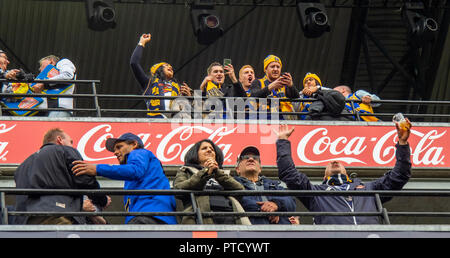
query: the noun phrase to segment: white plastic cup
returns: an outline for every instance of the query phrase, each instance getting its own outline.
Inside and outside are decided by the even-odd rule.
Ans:
[[[402,113],[398,113],[394,115],[392,120],[395,124],[395,122],[399,123],[399,126],[401,130],[407,130],[409,127]]]

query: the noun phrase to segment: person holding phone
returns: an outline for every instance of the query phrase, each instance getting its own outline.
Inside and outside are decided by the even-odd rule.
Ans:
[[[207,70],[207,75],[202,82],[200,86],[201,91],[203,96],[209,97],[246,97],[247,95],[241,84],[240,84],[235,75],[233,66],[230,59],[225,60],[226,67],[218,62],[211,63]],[[221,111],[217,112],[213,113],[220,116],[224,118],[229,118],[226,113],[226,103],[224,99],[221,103],[222,105],[223,116],[219,115]],[[225,83],[225,75],[228,75],[233,84],[229,84]],[[217,108],[220,104],[216,106],[215,111],[218,111]],[[211,103],[211,105],[215,103]]]
[[[253,81],[250,87],[250,92],[252,97],[261,98],[299,98],[299,94],[293,83],[293,79],[290,73],[281,73],[282,63],[280,58],[274,55],[268,55],[264,60],[264,67],[265,77]],[[279,112],[293,112],[294,110],[292,103],[287,101],[280,101],[278,105],[276,105],[268,101],[267,105],[259,105],[259,110],[263,111],[267,110],[267,119],[273,119],[270,113]],[[283,115],[278,118],[282,120],[288,119],[291,120],[296,119],[296,116],[287,115]]]

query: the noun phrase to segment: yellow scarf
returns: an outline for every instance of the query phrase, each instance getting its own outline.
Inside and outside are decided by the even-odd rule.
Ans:
[[[220,89],[221,89],[221,84],[217,85],[211,81],[208,81],[207,83],[206,90],[207,96],[219,97],[223,97],[224,94],[223,93]]]
[[[286,96],[285,87],[280,88],[282,89],[272,90],[270,95],[267,97],[276,98],[287,98]],[[293,112],[294,110],[292,103],[288,101],[280,101],[280,108],[281,112]],[[265,78],[259,79],[261,84],[261,89],[265,88],[266,86],[266,82],[269,82],[267,76],[263,77]],[[271,110],[271,112],[277,112],[280,110],[277,110],[274,106]],[[267,105],[267,109],[269,109],[269,105]]]

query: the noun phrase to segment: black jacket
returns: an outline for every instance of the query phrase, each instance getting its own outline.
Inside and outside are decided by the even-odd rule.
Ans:
[[[272,92],[267,88],[268,84],[263,88],[259,79],[255,79],[252,83],[250,87],[251,96],[257,98],[267,98]],[[285,89],[286,98],[290,98],[292,99],[299,98],[299,93],[296,89],[295,86],[290,87],[286,86]]]
[[[23,189],[98,189],[99,185],[95,177],[86,175],[74,176],[71,170],[73,166],[72,163],[75,160],[82,160],[80,153],[72,147],[53,144],[45,144],[36,152],[27,158],[17,169],[14,176],[16,185],[16,188]],[[82,210],[83,195],[37,195],[16,195],[16,211],[46,211],[69,212],[78,212]],[[102,206],[106,205],[107,200],[105,195],[88,195],[95,205]],[[17,218],[17,224],[26,224],[27,218],[25,216]],[[84,218],[73,217],[79,223],[84,223]]]
[[[359,179],[353,179],[353,182],[349,184],[348,190],[358,190],[362,191],[381,190],[401,190],[408,181],[411,176],[411,172],[410,149],[409,145],[402,145],[396,144],[396,163],[393,169],[389,171],[381,177],[370,182],[364,183]],[[345,196],[338,195],[322,196],[306,196],[298,198],[305,206],[309,211],[318,212],[376,212],[377,208],[374,196],[352,196],[352,206],[346,201]],[[277,140],[276,144],[277,150],[277,163],[280,181],[281,180],[287,184],[289,190],[314,190],[335,191],[339,189],[325,184],[313,185],[305,174],[297,171],[292,158],[290,141],[286,140]],[[378,217],[366,216],[317,216],[313,218],[315,224],[379,224]],[[384,202],[390,200],[390,197],[382,197],[380,201]]]
[[[239,200],[244,209],[248,212],[260,212],[261,205],[258,205],[257,202],[270,201],[276,203],[278,207],[278,211],[285,212],[283,211],[296,212],[296,203],[294,198],[290,196],[272,196],[262,195],[260,196],[242,196]],[[243,177],[239,176],[235,176],[234,178],[245,187],[246,190],[284,190],[285,188],[280,185],[281,181],[275,180],[270,179],[264,176],[260,176],[257,182],[255,183]],[[269,217],[248,217],[253,225],[258,224],[270,224]],[[280,216],[279,224],[291,224],[287,216]]]

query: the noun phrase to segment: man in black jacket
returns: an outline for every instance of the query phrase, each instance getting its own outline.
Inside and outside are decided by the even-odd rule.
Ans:
[[[211,110],[212,112],[204,116],[213,119],[226,119],[233,118],[231,110],[231,107],[234,107],[234,102],[230,102],[230,100],[224,100],[220,101],[219,98],[224,97],[247,97],[246,93],[242,86],[236,78],[233,66],[230,64],[224,67],[219,62],[212,62],[207,69],[207,75],[202,82],[199,89],[202,91],[202,96],[206,96],[208,99],[203,103],[203,108],[207,111]],[[225,75],[229,76],[233,84],[225,83]],[[227,113],[227,105],[229,108]]]
[[[15,178],[16,188],[23,189],[98,189],[99,185],[95,177],[86,175],[80,176],[74,176],[71,169],[73,161],[82,159],[80,153],[73,147],[73,141],[70,136],[59,128],[55,128],[50,130],[45,134],[42,147],[26,159],[17,169],[14,176]],[[15,211],[56,212],[78,212],[82,210],[83,200],[83,195],[48,195],[35,194],[31,195],[17,195]],[[22,216],[17,218],[17,224],[85,224],[85,217],[64,216]],[[95,205],[102,207],[107,206],[107,197],[104,195],[93,195],[89,197]]]
[[[233,177],[244,186],[246,190],[255,190],[259,191],[268,190],[284,190],[284,187],[280,185],[281,181],[277,180],[273,180],[261,175],[262,169],[261,170],[260,152],[255,146],[249,146],[244,148],[238,158],[236,169],[237,176]],[[296,212],[296,206],[295,199],[290,196],[272,196],[262,195],[260,196],[242,196],[239,200],[244,209],[248,212],[270,212],[283,211]],[[252,224],[291,224],[287,216],[280,216],[259,217],[249,217]]]
[[[410,134],[411,123],[407,120],[408,127],[402,130],[396,122],[396,126],[398,137],[398,142],[396,145],[396,163],[393,169],[386,173],[380,178],[364,183],[358,178],[350,179],[343,165],[337,161],[330,162],[325,169],[323,184],[312,184],[307,176],[296,169],[292,158],[290,141],[288,140],[294,129],[290,129],[285,125],[281,125],[276,144],[277,150],[277,163],[280,181],[281,180],[287,184],[289,190],[306,190],[341,191],[356,190],[360,191],[385,190],[401,190],[408,181],[411,175],[410,147],[408,143],[408,139]],[[376,201],[374,196],[357,196],[333,195],[327,196],[317,195],[315,196],[304,196],[298,198],[305,206],[309,211],[316,212],[377,212],[377,208]],[[375,216],[314,216],[314,224],[379,224],[379,219]],[[381,197],[381,203],[391,199],[390,197]]]

